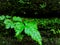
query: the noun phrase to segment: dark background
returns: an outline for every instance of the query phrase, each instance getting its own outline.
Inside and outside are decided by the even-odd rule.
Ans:
[[[24,3],[19,2],[19,0],[2,0],[0,1],[0,14],[3,14],[6,15],[7,14],[12,16],[16,15],[16,16],[20,16],[20,17],[32,17],[32,18],[42,18],[43,17],[43,18],[46,18],[46,17],[49,18],[49,17],[59,17],[60,16],[60,3],[59,2],[60,0],[22,0]],[[46,3],[46,7],[43,8],[40,8],[40,4],[43,4]],[[36,12],[37,12],[37,13]],[[25,14],[24,14],[25,13]],[[36,14],[35,13],[36,13]]]

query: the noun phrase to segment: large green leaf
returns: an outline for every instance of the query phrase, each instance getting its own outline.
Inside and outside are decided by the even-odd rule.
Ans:
[[[30,37],[37,42],[41,45],[42,45],[42,39],[40,33],[37,29],[37,24],[34,22],[28,22],[26,21],[24,22],[26,26],[25,27],[25,32],[28,36],[32,36]]]

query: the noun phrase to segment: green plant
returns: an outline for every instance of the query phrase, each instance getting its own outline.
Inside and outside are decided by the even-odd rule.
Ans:
[[[49,30],[53,32],[53,34],[57,34],[56,33],[55,29],[54,29]]]
[[[24,0],[19,0],[20,3],[24,4],[25,3]]]
[[[13,28],[14,28],[15,32],[15,37],[17,37],[17,39],[22,40],[24,36],[24,35],[21,34],[24,29],[25,35],[26,33],[29,37],[30,35],[32,39],[39,43],[39,45],[42,45],[42,38],[39,31],[38,30],[36,21],[30,21],[32,20],[28,21],[30,20],[24,20],[22,23],[22,18],[14,16],[11,20],[11,17],[7,16],[4,16],[6,18],[2,18],[3,16],[0,16],[1,20],[5,19],[4,20],[5,27],[6,29]]]
[[[46,6],[46,2],[41,4],[40,3],[40,8],[45,8]]]
[[[36,22],[30,22],[26,20],[25,22],[24,20],[25,26],[26,24],[25,29],[25,33],[30,36],[31,36],[33,40],[35,40],[41,45],[43,44],[41,43],[42,39],[40,33],[39,34]]]
[[[3,14],[1,17],[0,15],[0,20],[4,20],[5,18],[5,16]]]
[[[42,45],[42,38],[40,32],[39,33],[37,25],[38,23],[44,27],[45,26],[47,28],[49,26],[46,25],[51,24],[49,25],[51,28],[50,29],[52,30],[49,30],[53,32],[53,34],[60,34],[60,30],[58,28],[56,32],[55,28],[56,29],[54,25],[55,23],[60,24],[60,19],[56,18],[50,19],[30,19],[24,18],[13,16],[13,17],[6,15],[7,16],[2,15],[1,17],[0,15],[0,22],[3,21],[4,21],[5,27],[6,29],[13,28],[14,28],[15,32],[15,37],[21,41],[23,39],[24,35],[22,33],[23,29],[25,31],[23,32],[29,36],[31,36],[31,38],[37,42],[41,45]],[[52,26],[50,26],[50,25],[51,25]],[[40,27],[41,27],[41,26],[40,25]]]
[[[53,34],[60,34],[60,29],[54,30],[56,29],[53,29],[49,30],[53,32]]]

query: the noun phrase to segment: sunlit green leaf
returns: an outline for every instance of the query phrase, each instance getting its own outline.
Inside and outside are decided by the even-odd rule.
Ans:
[[[26,23],[25,21],[26,26],[25,27],[25,33],[30,36],[31,36],[32,39],[36,41],[41,45],[42,45],[42,39],[40,34],[38,30],[37,29],[37,24],[36,24],[33,22]]]
[[[14,28],[14,26],[13,22],[9,19],[5,19],[4,22],[5,26],[6,24],[6,29],[13,28]]]
[[[13,19],[13,21],[22,21],[22,18],[14,16]]]
[[[16,35],[18,35],[22,32],[24,28],[24,24],[20,22],[16,22],[15,24],[14,22],[14,29],[16,33]]]

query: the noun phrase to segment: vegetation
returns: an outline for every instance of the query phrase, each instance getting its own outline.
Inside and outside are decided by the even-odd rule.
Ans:
[[[2,16],[4,15],[0,16],[1,18],[0,19],[3,20],[4,20],[5,27],[6,29],[13,28],[14,28],[15,32],[15,38],[16,36],[19,40],[23,40],[22,39],[24,35],[21,34],[24,29],[25,35],[26,33],[29,37],[30,35],[32,39],[39,43],[39,45],[42,45],[42,39],[37,27],[37,25],[35,21],[32,21],[24,20],[24,22],[22,22],[22,18],[14,16],[11,20],[10,18],[12,17],[8,16]],[[3,19],[3,17],[4,17],[4,18]],[[24,24],[25,24],[25,25],[24,26]]]
[[[15,36],[14,37],[16,37],[19,40],[21,41],[23,39],[24,35],[22,34],[22,31],[24,30],[24,33],[27,34],[28,36],[31,36],[32,39],[39,43],[39,45],[42,45],[42,38],[40,32],[38,31],[38,24],[40,27],[39,27],[40,29],[42,27],[46,29],[49,29],[50,33],[53,32],[53,34],[57,35],[56,34],[60,34],[60,30],[59,27],[57,28],[56,27],[55,24],[58,24],[59,25],[60,24],[59,22],[60,22],[60,19],[57,18],[53,18],[53,20],[51,19],[49,20],[49,19],[38,19],[36,18],[36,19],[32,19],[30,18],[30,19],[27,19],[27,18],[22,18],[18,16],[13,16],[13,17],[7,15],[5,16],[4,15],[0,16],[0,24],[2,24],[2,22],[4,23],[6,29],[10,29],[10,28],[15,30]],[[3,21],[1,22],[1,21]],[[47,22],[47,21],[49,21]],[[51,24],[49,25],[49,24]],[[48,26],[49,25],[49,26]],[[51,25],[51,26],[50,25]],[[53,26],[54,25],[54,26]],[[56,30],[57,29],[57,30]]]
[[[24,44],[22,44],[22,45],[29,45],[30,44],[30,45],[38,45],[39,44],[39,45],[60,45],[59,41],[60,42],[60,39],[59,38],[60,38],[60,18],[59,15],[60,15],[60,0],[2,0],[0,1],[0,36],[1,38],[0,39],[3,39],[4,38],[6,40],[8,38],[10,39],[9,41],[6,41],[8,43],[10,41],[11,42],[13,38],[14,41],[13,42],[15,42],[15,40],[14,39],[16,39],[16,42],[19,42],[19,44],[17,43],[17,45],[21,45],[20,42],[24,43]],[[0,43],[3,43],[1,45],[6,45],[5,43],[4,40],[3,40],[3,42],[2,42],[2,40],[0,40]],[[13,43],[11,43],[11,44],[9,43],[9,44],[7,44],[7,45],[13,45]],[[14,43],[14,45],[16,45],[16,44]],[[12,39],[10,39],[11,37]],[[30,43],[29,41],[31,41]],[[27,44],[25,44],[26,42]],[[36,44],[37,42],[38,44]],[[11,35],[11,34],[13,34]],[[25,37],[25,36],[27,36]],[[2,37],[4,37],[2,38]],[[28,40],[26,41],[26,40]],[[29,44],[28,43],[29,42]],[[59,17],[59,18],[58,17]],[[6,37],[6,38],[5,38]],[[33,40],[32,40],[33,39]],[[10,40],[11,40],[11,41]],[[32,44],[33,43],[33,44]]]

